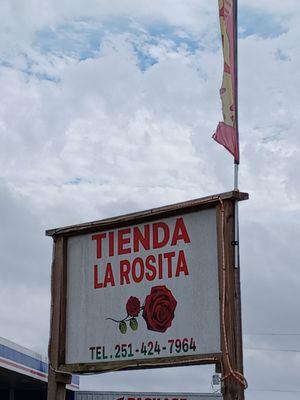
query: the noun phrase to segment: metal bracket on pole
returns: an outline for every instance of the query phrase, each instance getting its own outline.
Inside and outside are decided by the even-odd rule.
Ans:
[[[55,371],[54,373],[55,381],[59,383],[67,384],[71,384],[72,376],[71,374],[62,372],[60,371]]]

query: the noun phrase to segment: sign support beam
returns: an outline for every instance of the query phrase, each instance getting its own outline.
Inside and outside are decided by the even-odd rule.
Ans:
[[[59,365],[64,356],[65,316],[63,311],[66,303],[65,293],[66,277],[66,270],[64,267],[64,257],[66,250],[66,243],[64,237],[59,237],[54,239],[51,283],[51,328],[48,352],[49,356],[48,387],[47,400],[65,400],[66,396],[66,385],[71,383],[71,374],[58,371]]]
[[[239,269],[235,269],[235,222],[236,200],[230,200],[224,201],[223,206],[224,214],[222,217],[222,205],[219,206],[219,220],[218,229],[220,230],[219,237],[223,242],[220,246],[220,258],[222,258],[222,246],[224,246],[224,261],[220,260],[223,269],[225,267],[225,280],[221,284],[221,290],[225,292],[224,296],[225,300],[224,309],[224,324],[222,324],[222,362],[223,366],[222,370],[223,388],[223,392],[224,400],[244,400],[244,390],[242,340],[241,307]]]

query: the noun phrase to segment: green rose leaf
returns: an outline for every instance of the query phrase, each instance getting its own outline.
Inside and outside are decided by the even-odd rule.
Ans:
[[[136,331],[138,328],[138,323],[136,318],[131,318],[130,321],[130,326],[133,331]]]
[[[125,334],[127,330],[127,327],[126,322],[122,321],[119,323],[119,329],[122,334]]]

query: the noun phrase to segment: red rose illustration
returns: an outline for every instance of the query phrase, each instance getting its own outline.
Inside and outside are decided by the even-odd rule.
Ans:
[[[148,329],[159,332],[165,332],[171,325],[174,318],[174,312],[177,305],[177,302],[172,293],[166,286],[157,286],[151,288],[150,294],[146,297],[142,316],[146,322]]]
[[[131,317],[135,317],[138,316],[139,313],[141,308],[140,304],[140,300],[138,298],[131,296],[128,300],[126,306],[126,308],[127,314],[131,316]]]

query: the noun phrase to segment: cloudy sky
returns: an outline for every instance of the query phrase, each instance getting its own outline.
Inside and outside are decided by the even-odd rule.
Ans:
[[[49,287],[52,241],[44,235],[45,229],[93,220],[231,190],[233,185],[233,165],[231,156],[210,138],[221,116],[221,105],[218,93],[222,77],[222,60],[216,0],[1,0],[0,5],[0,208],[1,212],[0,247],[1,280],[0,303],[0,335],[45,354],[48,340],[50,291]],[[250,200],[240,205],[241,265],[245,374],[249,382],[247,400],[299,398],[300,338],[299,306],[300,302],[299,248],[300,226],[299,130],[300,122],[299,90],[300,86],[300,0],[239,0],[239,103],[241,152],[240,189],[250,193]],[[81,379],[81,387],[102,390],[211,391],[212,367],[192,367],[149,371],[115,373]]]

